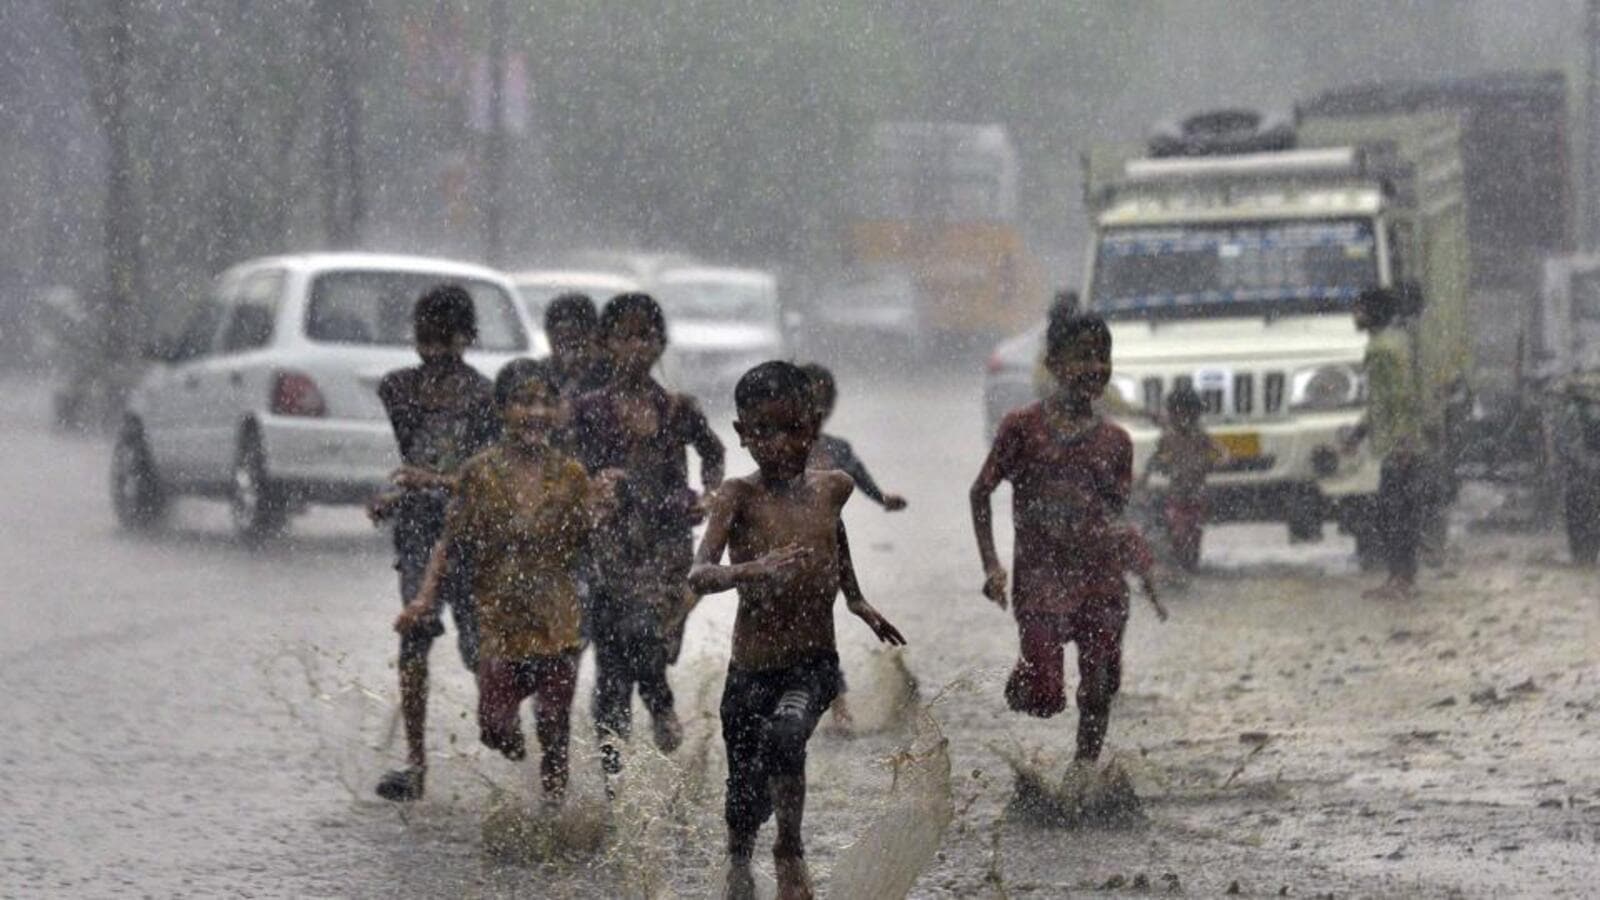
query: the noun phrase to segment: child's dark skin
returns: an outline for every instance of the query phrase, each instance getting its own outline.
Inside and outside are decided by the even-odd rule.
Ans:
[[[1103,393],[1110,379],[1111,369],[1108,361],[1101,359],[1091,341],[1079,339],[1061,353],[1052,355],[1046,361],[1046,367],[1058,388],[1046,401],[1046,413],[1055,430],[1064,435],[1073,435],[1094,427],[1097,420],[1091,404]],[[974,484],[969,494],[975,533],[985,574],[983,594],[1002,609],[1006,609],[1008,573],[1000,561],[994,541],[991,495],[998,486],[981,481]],[[1061,502],[1076,506],[1082,506],[1081,498],[1063,497]]]
[[[842,588],[850,611],[863,620],[884,643],[904,645],[904,636],[865,601],[856,579],[840,512],[854,487],[849,477],[837,471],[807,471],[806,463],[817,432],[815,418],[801,398],[773,399],[741,412],[734,429],[760,469],[755,475],[727,480],[718,495],[689,580],[700,595],[738,588],[740,599],[733,640],[733,668],[771,671],[836,649],[831,607]],[[778,846],[789,851],[777,855],[780,897],[810,897],[809,881],[800,852],[805,786],[804,775],[772,776],[769,785],[778,827]],[[752,886],[748,837],[730,834],[730,891],[739,896]],[[726,549],[731,562],[721,562]]]

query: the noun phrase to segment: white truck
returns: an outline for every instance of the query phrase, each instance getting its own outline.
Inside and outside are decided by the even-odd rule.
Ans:
[[[1182,124],[1176,155],[1093,154],[1084,162],[1093,229],[1082,302],[1109,321],[1115,338],[1111,408],[1134,439],[1136,471],[1144,471],[1159,435],[1156,420],[1172,390],[1187,384],[1204,400],[1206,425],[1231,453],[1231,461],[1209,481],[1214,521],[1285,521],[1293,539],[1314,540],[1330,518],[1355,535],[1360,551],[1371,551],[1370,518],[1380,462],[1366,451],[1340,452],[1346,434],[1366,414],[1362,363],[1367,339],[1354,325],[1351,303],[1364,288],[1419,278],[1429,303],[1410,324],[1418,347],[1419,380],[1435,410],[1470,367],[1465,298],[1467,264],[1458,123],[1449,113],[1338,121],[1320,128],[1266,128],[1254,114],[1230,112],[1195,117]],[[1207,145],[1226,151],[1208,156]]]

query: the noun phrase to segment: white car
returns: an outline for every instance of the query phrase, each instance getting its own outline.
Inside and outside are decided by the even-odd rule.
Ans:
[[[691,394],[708,404],[732,405],[732,388],[742,374],[756,364],[782,356],[783,348],[776,278],[764,270],[699,266],[669,269],[658,274],[650,285],[667,319],[669,343],[661,368],[663,382],[670,388]]]
[[[595,302],[597,309],[602,308],[609,299],[618,294],[643,290],[641,283],[630,277],[609,272],[574,269],[544,269],[514,272],[509,275],[531,320],[541,324],[549,302],[559,295],[576,292],[587,295]]]
[[[274,257],[249,261],[223,273],[177,340],[150,349],[153,364],[131,393],[113,455],[112,486],[115,513],[121,525],[134,529],[158,523],[170,498],[185,494],[229,499],[236,528],[245,537],[265,536],[283,528],[291,511],[309,503],[351,504],[364,502],[383,487],[400,457],[376,388],[384,374],[419,361],[413,348],[412,311],[419,296],[441,282],[463,286],[474,298],[480,335],[465,359],[490,378],[513,357],[547,353],[542,334],[515,300],[514,286],[502,274],[469,264],[408,256],[342,253]]]

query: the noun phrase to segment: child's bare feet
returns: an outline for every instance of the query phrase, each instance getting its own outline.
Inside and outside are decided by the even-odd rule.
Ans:
[[[423,798],[425,785],[425,769],[415,766],[402,769],[390,771],[381,778],[376,788],[376,792],[381,798],[395,802],[412,802]]]
[[[749,857],[730,857],[722,896],[724,900],[756,900],[756,885]]]
[[[683,731],[681,723],[675,711],[670,711],[653,719],[653,735],[656,746],[665,754],[672,754],[681,745],[683,737]]]
[[[803,856],[797,855],[786,855],[782,856],[774,854],[774,859],[776,879],[778,884],[777,900],[812,900],[815,896],[808,869]]]

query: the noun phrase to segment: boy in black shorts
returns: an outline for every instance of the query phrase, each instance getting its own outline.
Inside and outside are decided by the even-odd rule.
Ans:
[[[857,583],[840,512],[855,486],[844,472],[808,470],[807,462],[818,432],[811,409],[810,378],[795,364],[774,361],[756,367],[743,375],[735,389],[736,433],[757,464],[758,473],[727,481],[718,493],[690,577],[690,585],[701,595],[737,588],[739,595],[730,664],[720,711],[728,764],[725,815],[729,830],[730,869],[727,896],[753,897],[750,862],[759,826],[775,811],[779,833],[773,849],[781,899],[812,897],[800,833],[804,809],[806,744],[822,713],[834,699],[839,677],[833,617],[834,600],[842,588],[850,611],[862,619],[884,643],[904,645],[903,636],[866,602]],[[721,562],[726,548],[731,562]]]
[[[463,355],[477,333],[472,297],[460,286],[441,285],[421,296],[414,310],[415,345],[422,364],[388,373],[377,388],[394,432],[404,465],[393,477],[401,492],[374,502],[374,518],[392,517],[402,604],[416,595],[433,548],[442,531],[454,478],[463,463],[498,439],[500,425],[491,382],[464,361]],[[398,668],[408,755],[408,767],[386,773],[377,786],[377,794],[392,801],[412,801],[423,796],[426,765],[424,742],[428,686],[428,654],[434,639],[444,631],[436,605],[428,618],[401,635]],[[439,597],[450,607],[457,629],[460,654],[468,670],[476,673],[478,636],[470,588],[459,555],[452,552],[439,589]]]

